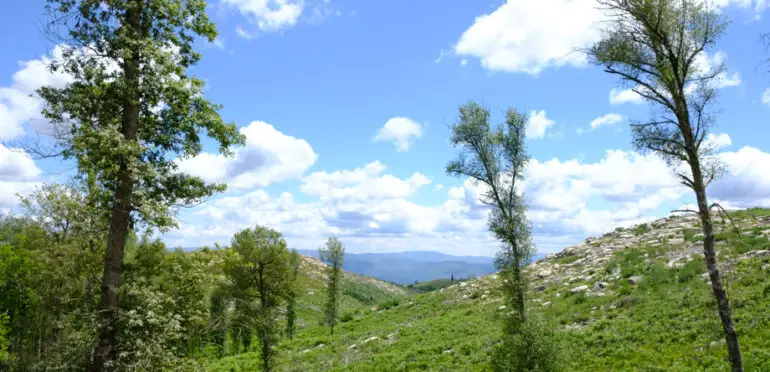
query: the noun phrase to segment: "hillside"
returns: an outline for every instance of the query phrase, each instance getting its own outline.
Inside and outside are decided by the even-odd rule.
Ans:
[[[721,330],[700,250],[697,222],[693,217],[669,217],[628,229],[621,229],[567,248],[530,266],[533,293],[528,302],[531,313],[541,313],[563,337],[571,371],[624,370],[664,371],[724,370],[726,353]],[[395,295],[376,306],[366,306],[348,296],[345,302],[345,317],[332,338],[316,323],[318,298],[324,287],[317,281],[320,263],[306,258],[308,295],[300,298],[307,306],[302,314],[306,318],[294,341],[284,340],[279,346],[279,364],[282,371],[337,370],[365,371],[417,370],[456,371],[488,370],[488,352],[500,333],[496,314],[505,311],[494,274],[456,284],[437,291],[402,298],[397,290],[382,292]],[[721,266],[741,340],[747,371],[770,371],[770,283],[767,279],[770,274],[770,210],[756,209],[731,213],[740,233],[733,232],[729,223],[719,220],[717,240]],[[252,370],[259,364],[258,353],[252,352],[212,362],[208,367],[211,371]],[[370,288],[391,288],[375,280]]]
[[[417,281],[421,282],[451,277],[460,278],[477,277],[495,272],[494,258],[479,256],[454,256],[432,251],[406,251],[408,252],[384,253],[346,253],[344,265],[346,271],[400,284],[411,284]],[[318,254],[317,250],[299,250],[301,254],[317,258]]]

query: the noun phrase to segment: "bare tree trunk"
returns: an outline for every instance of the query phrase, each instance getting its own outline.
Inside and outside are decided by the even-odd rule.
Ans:
[[[691,168],[693,173],[694,189],[696,196],[704,237],[704,255],[713,292],[717,302],[718,310],[724,331],[732,372],[743,372],[743,367],[742,358],[739,346],[738,337],[735,328],[727,295],[723,287],[716,261],[715,242],[712,221],[701,170],[699,162],[696,156],[691,164]]]
[[[119,299],[118,294],[121,282],[121,277],[123,254],[130,221],[134,182],[126,160],[122,160],[119,166],[119,174],[114,194],[114,199],[109,228],[101,287],[101,298],[99,308],[100,319],[101,323],[95,352],[93,358],[89,363],[88,370],[93,372],[106,370],[105,364],[109,361],[114,360],[117,354],[118,314]],[[137,96],[139,84],[139,58],[137,49],[132,49],[126,58],[123,67],[128,90],[124,98],[121,131],[125,141],[136,141],[139,117],[139,100]],[[126,16],[130,28],[137,36],[140,32],[141,0],[136,0],[136,5],[128,8]]]

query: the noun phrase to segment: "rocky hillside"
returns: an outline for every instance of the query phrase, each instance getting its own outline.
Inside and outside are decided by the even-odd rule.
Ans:
[[[696,218],[679,216],[661,219],[627,229],[621,228],[597,238],[591,238],[548,257],[528,267],[533,290],[528,303],[530,313],[548,320],[561,336],[571,371],[622,370],[725,371],[725,347],[701,252],[702,245]],[[370,307],[349,307],[333,339],[318,325],[305,324],[294,341],[282,343],[280,349],[280,369],[290,371],[325,370],[381,371],[402,370],[426,370],[449,371],[489,370],[489,352],[499,336],[499,314],[505,311],[496,274],[446,287],[439,291],[407,297],[393,297]],[[770,214],[770,210],[756,209],[731,213],[732,221],[718,219],[716,236],[721,268],[741,340],[747,371],[770,371]],[[211,366],[211,370],[247,370],[258,365],[257,353],[249,353]]]

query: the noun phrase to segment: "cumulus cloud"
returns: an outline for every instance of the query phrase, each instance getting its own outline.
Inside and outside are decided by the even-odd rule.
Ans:
[[[534,110],[530,112],[528,119],[526,123],[526,137],[535,139],[544,138],[547,130],[556,123],[552,120],[547,118],[545,110],[535,111]]]
[[[253,33],[240,26],[236,26],[236,34],[246,39],[253,39],[258,32],[275,32],[290,28],[301,22],[315,24],[319,23],[333,15],[340,15],[339,11],[333,10],[329,0],[221,0],[225,8],[235,10],[258,28]]]
[[[178,160],[179,171],[200,177],[209,182],[226,182],[231,189],[241,189],[267,186],[279,182],[300,177],[317,161],[317,155],[306,141],[282,133],[269,124],[262,121],[254,121],[250,125],[240,128],[240,133],[246,136],[246,143],[244,147],[236,149],[233,157],[227,158],[220,154],[202,153],[195,157]]]
[[[719,158],[727,167],[727,173],[713,183],[709,189],[709,195],[713,198],[729,202],[736,207],[745,208],[758,206],[770,207],[770,173],[766,171],[770,160],[770,154],[753,147],[746,146],[735,152],[726,152],[719,154]]]
[[[420,124],[406,117],[393,117],[386,122],[383,127],[378,130],[374,138],[375,141],[384,141],[393,142],[398,152],[404,152],[409,150],[414,139],[422,137],[423,132]]]
[[[402,251],[416,248],[432,249],[454,254],[493,254],[499,246],[489,233],[486,224],[490,208],[479,201],[483,189],[469,180],[447,189],[445,202],[437,205],[425,205],[412,200],[420,189],[431,182],[418,172],[404,179],[387,173],[387,166],[376,160],[356,169],[315,172],[303,177],[299,192],[304,194],[303,202],[297,202],[291,192],[272,195],[261,189],[243,195],[223,197],[199,208],[193,215],[201,221],[185,225],[170,238],[180,241],[192,238],[208,242],[227,242],[236,230],[256,224],[272,226],[283,232],[291,244],[299,248],[314,248],[330,235],[340,236],[353,251]],[[569,159],[532,160],[527,169],[523,192],[529,208],[527,214],[533,225],[533,237],[540,252],[556,251],[592,235],[604,233],[618,226],[628,226],[654,219],[687,202],[692,192],[681,185],[669,167],[658,157],[621,150],[608,150],[601,159],[591,162]],[[762,166],[770,161],[770,154],[751,147],[745,147],[736,152],[724,152],[717,155],[729,168],[728,174],[713,183],[709,191],[712,199],[731,207],[770,206],[770,179]],[[729,136],[720,134],[713,137],[715,142],[725,144]]]
[[[770,105],[770,88],[769,88],[765,90],[762,95],[762,103],[768,105]]]
[[[725,133],[715,134],[710,132],[705,139],[705,143],[706,147],[716,150],[732,145],[732,141],[729,135]]]
[[[590,126],[592,130],[604,125],[613,125],[623,120],[623,118],[620,114],[610,113],[597,118],[590,122]]]
[[[462,35],[454,48],[457,55],[465,57],[474,57],[480,59],[483,67],[492,70],[537,74],[545,68],[568,65],[585,66],[588,60],[584,54],[575,52],[575,48],[586,46],[598,39],[599,33],[597,21],[601,19],[600,11],[596,7],[596,0],[509,0],[493,12],[477,17],[474,22]]]
[[[18,201],[17,194],[27,194],[41,183],[38,181],[41,171],[34,162],[26,153],[19,149],[10,149],[0,144],[0,211],[4,212],[16,205]]]
[[[52,61],[62,58],[63,50],[60,46],[56,46],[49,55],[44,55],[37,59],[19,62],[20,69],[13,74],[11,86],[0,87],[0,139],[11,139],[24,135],[24,124],[31,124],[43,132],[45,121],[40,113],[45,104],[36,96],[35,92],[39,87],[47,86],[61,88],[67,85],[71,80],[70,76],[60,73],[52,73],[48,68]]]
[[[223,0],[222,3],[226,6],[235,9],[250,21],[256,24],[260,30],[267,31],[274,31],[295,25],[303,11],[303,1],[297,0]]]
[[[612,88],[609,95],[609,100],[610,104],[615,105],[623,104],[628,103],[639,104],[644,102],[644,98],[632,89],[620,89]]]
[[[337,200],[341,199],[354,200],[379,200],[393,198],[405,198],[413,194],[422,187],[431,183],[430,179],[419,173],[415,173],[407,179],[403,179],[387,174],[382,174],[387,167],[378,161],[367,164],[362,168],[351,170],[335,171],[330,173],[325,171],[315,172],[303,178],[304,184],[299,187],[303,193],[320,197],[326,200]]]
[[[601,38],[600,27],[607,18],[596,0],[508,0],[491,12],[477,17],[469,28],[464,31],[454,47],[455,54],[461,57],[473,57],[479,59],[483,67],[492,70],[523,73],[536,75],[544,69],[565,66],[583,67],[587,65],[587,57],[579,49],[589,46]],[[758,13],[765,10],[765,0],[710,0],[716,7],[738,6],[744,8],[754,8]],[[734,84],[738,75],[730,75],[722,84]]]

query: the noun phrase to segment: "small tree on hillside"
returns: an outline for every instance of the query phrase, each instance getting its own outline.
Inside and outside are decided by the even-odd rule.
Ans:
[[[291,268],[289,252],[285,241],[280,233],[267,227],[258,226],[253,229],[245,229],[235,234],[232,243],[232,255],[227,262],[227,271],[234,288],[236,307],[241,303],[241,319],[249,319],[248,327],[254,327],[261,342],[261,354],[264,372],[272,369],[273,348],[279,332],[279,311],[282,301],[287,295],[290,285]]]
[[[708,203],[706,188],[721,170],[711,155],[715,149],[707,138],[714,121],[710,108],[717,95],[716,91],[725,68],[723,64],[716,61],[709,62],[706,53],[712,49],[724,30],[726,24],[721,15],[710,8],[708,2],[697,0],[599,0],[611,18],[604,31],[604,38],[587,51],[596,64],[603,66],[606,72],[616,75],[636,92],[659,110],[658,115],[645,122],[632,124],[633,142],[636,148],[660,155],[675,169],[682,184],[694,191],[697,203],[697,211],[690,211],[699,215],[704,236],[703,245],[705,259],[724,332],[732,371],[743,371],[741,353],[729,303],[716,262],[715,242],[711,211],[714,206]]]
[[[47,8],[52,14],[52,30],[66,30],[63,60],[54,62],[53,67],[72,77],[73,82],[63,89],[44,87],[37,92],[48,105],[42,114],[55,125],[62,156],[77,159],[79,174],[93,174],[97,182],[109,191],[109,222],[101,288],[101,301],[98,313],[101,323],[89,370],[102,372],[118,354],[119,315],[118,310],[124,247],[128,231],[135,222],[145,222],[152,227],[167,228],[175,224],[172,218],[174,206],[198,204],[202,199],[224,189],[223,185],[206,184],[202,179],[178,173],[176,158],[195,156],[201,149],[201,132],[208,133],[219,145],[222,152],[227,153],[230,146],[243,141],[234,125],[224,123],[217,112],[221,108],[202,97],[203,81],[187,74],[187,69],[199,61],[200,55],[193,50],[194,36],[201,36],[213,42],[217,34],[205,11],[205,0],[127,0],[123,1],[47,0]]]
[[[328,264],[327,275],[327,300],[325,308],[325,322],[330,328],[330,334],[334,334],[334,328],[338,321],[339,315],[339,301],[343,262],[345,249],[343,244],[337,237],[330,237],[324,246],[319,251],[319,255],[322,261]]]
[[[556,369],[556,348],[550,347],[550,334],[543,332],[540,326],[529,321],[525,303],[527,288],[527,282],[523,270],[533,252],[529,224],[524,213],[525,209],[520,190],[525,166],[529,160],[524,145],[526,116],[513,109],[507,110],[505,123],[495,128],[490,127],[488,110],[473,102],[460,107],[459,121],[452,126],[451,144],[462,149],[458,159],[449,163],[446,170],[451,175],[468,177],[477,184],[481,184],[484,190],[481,196],[481,202],[492,207],[489,219],[489,228],[503,244],[503,248],[498,254],[497,264],[503,283],[503,289],[512,313],[506,317],[503,340],[495,353],[494,364],[498,370],[529,371],[547,371]]]
[[[296,249],[291,249],[290,264],[291,269],[289,281],[290,281],[290,285],[287,298],[286,313],[286,334],[289,339],[293,339],[294,337],[296,327],[295,323],[296,317],[296,298],[299,291],[298,278],[300,266],[300,256]]]

